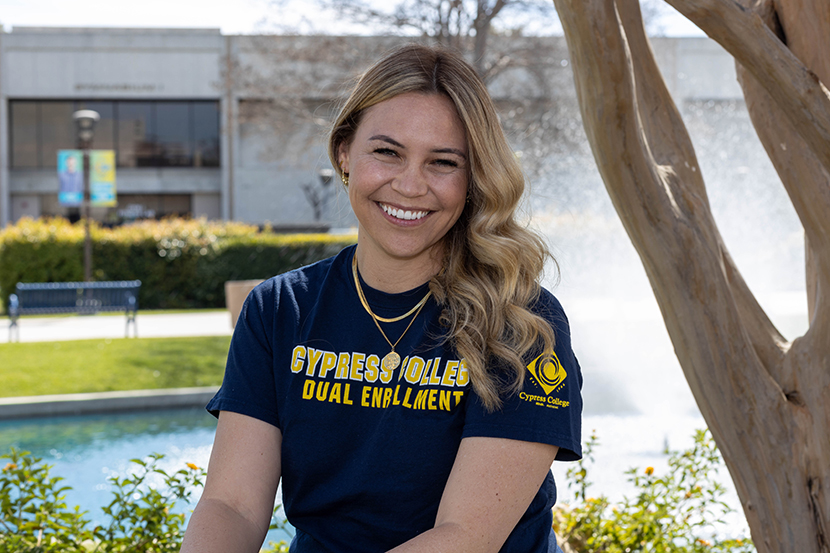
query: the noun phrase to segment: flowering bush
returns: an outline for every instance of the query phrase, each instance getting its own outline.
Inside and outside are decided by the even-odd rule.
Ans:
[[[49,477],[49,467],[41,463],[39,459],[20,454],[13,450],[11,455],[0,456],[0,465],[5,457],[9,460],[0,471],[0,553],[21,552],[72,552],[87,551],[78,545],[90,536],[86,528],[87,522],[77,508],[73,510],[67,509],[63,494],[68,488],[60,486],[61,477]]]
[[[694,445],[686,451],[669,452],[669,473],[663,476],[657,475],[653,467],[629,470],[627,474],[637,490],[635,498],[626,498],[621,504],[612,504],[605,496],[589,497],[587,491],[591,484],[588,479],[587,463],[593,460],[592,453],[598,442],[596,435],[592,435],[586,445],[584,458],[568,471],[569,487],[574,490],[575,505],[557,506],[554,510],[554,530],[567,543],[562,547],[581,552],[624,553],[701,553],[705,552],[744,553],[755,552],[751,540],[717,537],[724,518],[732,509],[721,500],[725,490],[714,478],[722,462],[714,441],[708,431],[697,431],[694,437]]]
[[[10,454],[1,456],[0,460],[9,459],[0,472],[0,553],[174,553],[179,551],[184,533],[186,516],[177,507],[181,502],[189,506],[194,490],[203,485],[206,474],[205,470],[191,463],[171,474],[158,467],[163,455],[154,454],[144,460],[132,459],[136,469],[130,476],[110,478],[114,499],[102,509],[110,524],[92,527],[78,507],[68,508],[63,496],[69,488],[60,485],[61,477],[49,477],[50,467],[28,453],[12,450]],[[273,553],[287,553],[287,544],[271,544]],[[284,528],[284,521],[277,519],[275,507],[271,528]],[[148,482],[155,475],[162,478],[162,486],[153,486]]]

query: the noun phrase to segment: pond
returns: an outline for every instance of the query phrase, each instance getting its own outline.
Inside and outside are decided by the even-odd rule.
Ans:
[[[53,465],[51,475],[64,477],[63,484],[73,488],[65,494],[68,506],[78,505],[95,524],[105,521],[101,508],[112,500],[112,493],[108,478],[125,476],[131,468],[130,458],[143,458],[153,453],[164,454],[160,467],[167,471],[176,471],[191,462],[203,468],[207,466],[216,425],[216,420],[201,408],[135,413],[59,417],[5,421],[0,421],[0,452],[7,453],[11,447],[29,451]],[[594,455],[595,461],[589,468],[589,478],[595,485],[589,489],[592,495],[604,494],[617,501],[634,490],[626,482],[625,470],[654,466],[658,472],[666,468],[665,448],[683,449],[691,445],[693,430],[705,427],[703,419],[695,413],[656,417],[642,414],[602,413],[586,414],[583,427],[585,438],[595,430],[601,442]],[[566,473],[570,463],[555,463],[553,467],[561,502],[572,498],[572,493],[568,491]],[[725,532],[734,537],[746,533],[746,524],[741,513],[735,513],[728,521]],[[728,502],[735,508],[739,508],[738,498],[724,468],[719,478],[729,489]],[[290,539],[283,533],[272,531],[267,540]]]

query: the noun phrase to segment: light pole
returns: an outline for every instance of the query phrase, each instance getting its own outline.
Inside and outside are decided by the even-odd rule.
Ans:
[[[100,115],[92,110],[80,110],[73,113],[73,118],[76,124],[78,141],[78,148],[82,150],[83,160],[83,181],[84,185],[83,198],[83,214],[85,222],[84,263],[84,280],[89,283],[92,279],[92,250],[90,228],[90,211],[91,205],[90,182],[90,151],[94,134],[94,126],[100,120]]]
[[[323,210],[328,199],[328,188],[333,179],[334,171],[330,168],[323,168],[318,170],[319,185],[317,188],[312,184],[305,184],[301,186],[307,198],[313,209],[315,222],[319,222],[322,218]]]

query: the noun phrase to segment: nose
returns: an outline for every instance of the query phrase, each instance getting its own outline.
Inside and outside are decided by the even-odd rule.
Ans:
[[[429,189],[429,185],[426,177],[420,167],[415,164],[408,164],[393,180],[391,184],[392,189],[405,197],[414,198],[426,195]]]

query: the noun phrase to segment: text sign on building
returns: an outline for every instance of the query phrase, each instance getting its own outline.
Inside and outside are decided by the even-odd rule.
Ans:
[[[81,206],[83,199],[84,186],[83,177],[82,150],[58,150],[57,168],[59,183],[59,191],[58,195],[59,203],[64,206]]]
[[[90,150],[90,193],[91,205],[103,207],[113,207],[117,205],[115,177],[115,150]],[[58,150],[59,203],[64,206],[82,206],[84,192],[83,169],[83,154],[81,150]]]

